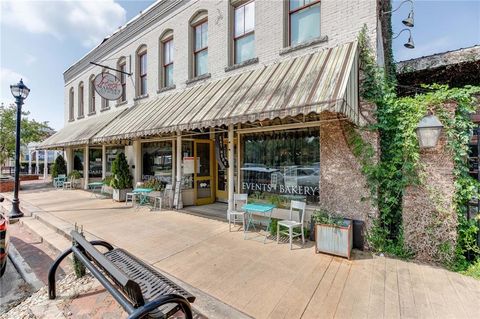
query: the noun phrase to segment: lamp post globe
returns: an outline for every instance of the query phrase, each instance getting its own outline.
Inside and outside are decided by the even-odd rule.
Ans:
[[[28,97],[30,90],[23,82],[22,78],[19,83],[10,86],[11,92],[14,97],[17,108],[16,113],[16,130],[15,159],[15,174],[14,195],[12,201],[12,209],[9,214],[9,218],[18,218],[24,215],[20,208],[18,194],[20,183],[19,175],[20,173],[20,138],[21,118],[23,101]]]

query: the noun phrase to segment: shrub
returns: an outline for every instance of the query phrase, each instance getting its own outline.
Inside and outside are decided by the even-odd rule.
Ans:
[[[122,189],[131,188],[133,179],[130,173],[129,165],[128,164],[124,153],[119,153],[116,157],[112,164],[112,174],[113,178],[110,184],[111,187],[115,189]]]
[[[81,178],[81,175],[79,171],[75,170],[74,170],[68,174],[69,179],[70,178],[79,179]]]
[[[54,164],[52,166],[52,178],[55,178],[59,176],[57,175],[66,175],[67,173],[67,169],[65,160],[62,155],[59,155],[55,160]]]

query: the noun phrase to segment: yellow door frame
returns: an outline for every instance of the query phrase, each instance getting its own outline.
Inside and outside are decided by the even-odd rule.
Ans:
[[[194,187],[195,205],[201,205],[210,204],[215,201],[215,195],[216,185],[214,176],[215,168],[216,163],[214,153],[214,144],[212,140],[206,140],[194,140],[194,165],[195,169],[194,178]],[[209,144],[209,160],[210,170],[209,168],[210,176],[198,176],[197,173],[198,164],[197,161],[198,156],[197,155],[197,144],[201,144],[199,143]],[[210,197],[202,198],[198,198],[198,194],[197,183],[197,182],[201,181],[210,181],[210,188],[211,190]]]

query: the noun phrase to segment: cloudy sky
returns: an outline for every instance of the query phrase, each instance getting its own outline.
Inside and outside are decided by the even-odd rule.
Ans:
[[[13,102],[8,86],[22,78],[32,91],[25,104],[25,109],[31,112],[31,117],[41,121],[49,121],[51,126],[59,130],[63,125],[63,71],[93,48],[106,36],[150,5],[153,1],[88,0],[78,1],[46,1],[0,0],[0,102],[7,104]],[[402,46],[408,40],[408,35],[405,31],[394,42],[395,57],[397,61],[430,54],[480,44],[480,0],[463,1],[431,0],[416,0],[415,5],[415,26],[412,30],[416,48],[410,51]],[[411,5],[406,2],[393,16],[394,33],[404,29],[401,20],[407,16]],[[394,9],[402,1],[394,1]]]

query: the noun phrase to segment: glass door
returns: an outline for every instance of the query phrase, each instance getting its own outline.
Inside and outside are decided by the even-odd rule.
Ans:
[[[214,183],[213,146],[213,141],[207,140],[196,140],[195,143],[194,155],[195,165],[194,185],[195,199],[195,205],[201,205],[210,204],[214,202]]]

